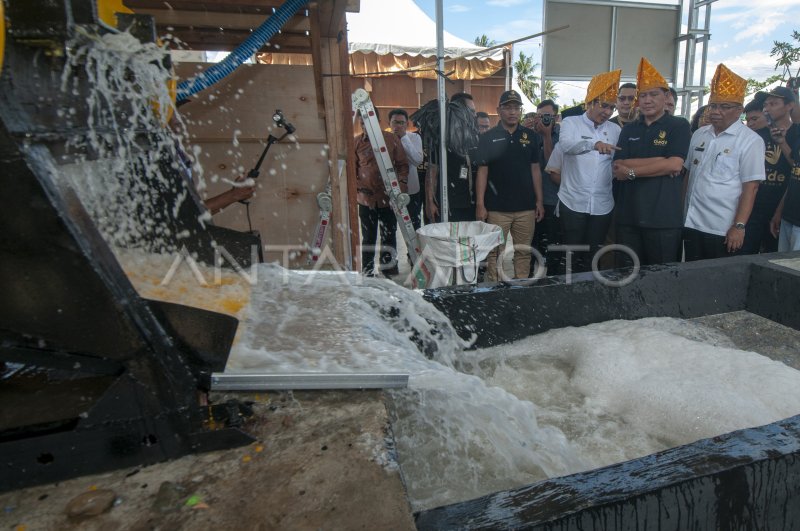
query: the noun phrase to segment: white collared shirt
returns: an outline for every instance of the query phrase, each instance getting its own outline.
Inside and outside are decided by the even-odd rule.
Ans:
[[[414,132],[407,132],[404,136],[400,138],[401,142],[406,154],[409,163],[408,186],[408,194],[416,194],[421,190],[418,174],[417,166],[422,163],[424,155],[423,152],[421,136]]]
[[[762,138],[738,120],[717,136],[712,125],[703,126],[693,134],[684,167],[690,172],[685,204],[684,226],[706,233],[725,236],[732,225],[737,221],[747,221],[734,219],[737,209],[744,182],[765,180],[765,145]]]
[[[617,124],[607,121],[597,126],[584,114],[580,116],[569,117],[563,120],[558,144],[563,152],[563,160],[561,166],[561,183],[558,195],[561,202],[572,211],[594,215],[604,215],[610,213],[614,206],[612,191],[613,176],[612,171],[613,154],[603,155],[593,148],[598,141],[613,145],[617,144],[621,129]]]

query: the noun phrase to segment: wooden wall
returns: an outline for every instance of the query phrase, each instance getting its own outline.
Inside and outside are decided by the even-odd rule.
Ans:
[[[302,246],[311,243],[319,215],[316,194],[325,190],[330,168],[325,119],[319,111],[314,73],[312,66],[262,65],[241,65],[225,79],[193,97],[191,102],[181,107],[180,112],[188,124],[191,148],[200,150],[199,159],[204,169],[202,179],[208,188],[200,194],[208,198],[230,188],[223,180],[247,173],[256,163],[265,146],[270,133],[280,137],[284,130],[274,127],[272,116],[276,109],[281,109],[287,120],[296,127],[296,143],[287,139],[272,146],[262,165],[256,194],[249,206],[253,229],[258,230],[267,249],[264,260],[284,262],[280,251],[269,251],[269,246],[297,246],[297,252],[288,264],[292,267],[305,267],[307,255]],[[215,224],[239,230],[248,230],[245,206],[237,203],[214,216]],[[177,66],[177,72],[182,80],[211,65],[194,63],[184,63]]]

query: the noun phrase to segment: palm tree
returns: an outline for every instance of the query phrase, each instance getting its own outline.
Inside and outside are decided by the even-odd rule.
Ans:
[[[539,78],[533,73],[539,64],[533,62],[532,56],[527,56],[524,52],[520,52],[518,60],[513,65],[516,72],[516,79],[519,86],[522,91],[531,101],[536,102],[537,96],[539,89]]]
[[[494,40],[490,40],[484,33],[474,39],[474,45],[482,47],[488,47],[493,46],[498,43]]]
[[[540,94],[540,77],[534,74],[535,70],[541,65],[538,63],[534,63],[532,56],[525,55],[524,52],[520,52],[518,60],[513,65],[516,72],[517,83],[522,91],[533,103],[537,104],[541,101]],[[554,99],[558,96],[553,82],[549,80],[545,82],[545,98],[550,99]]]

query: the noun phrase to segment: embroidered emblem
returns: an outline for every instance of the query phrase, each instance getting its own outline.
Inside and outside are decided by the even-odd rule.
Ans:
[[[773,165],[777,164],[781,156],[781,151],[779,147],[771,142],[767,144],[765,152],[765,159],[768,163]]]
[[[665,146],[669,143],[668,142],[666,138],[666,131],[663,130],[659,131],[658,136],[653,142],[654,145],[659,146]]]

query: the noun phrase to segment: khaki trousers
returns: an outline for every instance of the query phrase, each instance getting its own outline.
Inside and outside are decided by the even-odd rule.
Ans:
[[[513,240],[514,248],[513,262],[514,270],[514,278],[528,278],[530,272],[531,252],[530,244],[533,237],[535,225],[535,209],[515,212],[506,212],[488,211],[487,223],[499,226],[503,230],[504,242],[508,240],[509,232]],[[498,256],[502,257],[505,249],[505,243],[492,250],[488,256],[486,280],[491,281],[498,281]]]

